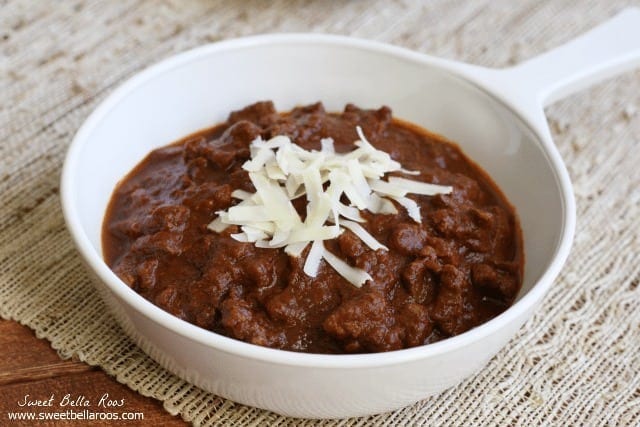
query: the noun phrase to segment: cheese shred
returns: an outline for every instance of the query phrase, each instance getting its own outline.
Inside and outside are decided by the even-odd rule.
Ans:
[[[409,193],[429,196],[452,193],[453,187],[421,182],[394,176],[382,179],[387,173],[398,172],[407,175],[420,174],[405,169],[387,153],[376,149],[366,138],[361,128],[357,125],[356,130],[359,139],[354,142],[355,150],[343,154],[335,152],[333,138],[321,139],[321,150],[306,150],[294,143],[286,135],[279,135],[265,141],[258,137],[250,145],[251,158],[241,166],[247,171],[256,191],[252,193],[236,189],[231,195],[240,202],[226,210],[216,212],[218,217],[207,226],[212,231],[220,233],[231,225],[240,226],[241,232],[230,235],[237,241],[251,243],[261,248],[281,248],[292,257],[300,257],[305,248],[312,243],[302,270],[310,277],[317,277],[323,260],[352,285],[360,287],[372,277],[365,271],[351,266],[325,248],[323,241],[338,237],[345,229],[349,230],[372,250],[388,250],[360,224],[364,222],[359,211],[366,210],[376,214],[395,214],[397,210],[392,201],[403,207],[415,222],[420,223],[422,219],[419,206],[416,201],[407,197]],[[306,197],[306,216],[303,221],[291,202],[300,197]],[[346,198],[348,205],[341,202]]]

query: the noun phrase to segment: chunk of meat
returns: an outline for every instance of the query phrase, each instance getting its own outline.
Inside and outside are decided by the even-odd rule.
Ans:
[[[435,253],[439,261],[443,264],[460,265],[460,258],[458,246],[455,242],[438,237],[428,236],[426,241],[426,245],[422,250],[420,254],[424,256],[433,252]]]
[[[484,293],[491,297],[504,299],[510,301],[514,299],[519,289],[519,281],[517,275],[517,271],[510,271],[487,264],[474,264],[471,269],[471,276],[473,285]]]
[[[362,241],[351,231],[344,231],[338,238],[338,243],[341,251],[344,256],[351,260],[355,260],[365,252],[366,248]]]
[[[433,330],[433,326],[429,317],[428,309],[423,305],[416,303],[408,303],[401,307],[399,316],[398,317],[398,322],[405,330],[404,338],[405,344],[408,347],[418,346],[424,344],[426,339],[430,336]]]
[[[253,344],[277,348],[283,348],[286,344],[286,337],[285,332],[274,327],[269,321],[263,312],[257,311],[248,301],[232,296],[221,303],[221,324],[225,328],[235,337]]]
[[[341,294],[333,282],[327,279],[327,269],[322,268],[317,277],[321,280],[315,280],[304,273],[302,269],[304,264],[300,258],[296,261],[291,261],[292,267],[288,278],[286,287],[279,293],[269,297],[265,304],[265,308],[271,318],[290,325],[316,321],[323,318],[340,303]]]
[[[391,109],[385,106],[375,110],[369,110],[361,109],[353,104],[347,104],[342,115],[345,120],[353,122],[353,128],[357,124],[362,128],[368,140],[375,145],[378,139],[382,137],[385,132],[392,121],[392,114]]]
[[[306,314],[304,307],[298,300],[295,292],[290,286],[278,294],[272,297],[266,302],[265,307],[270,317],[285,324],[292,326],[304,321]]]
[[[219,210],[223,210],[231,206],[233,199],[231,195],[233,191],[232,187],[228,184],[219,185],[212,182],[205,182],[201,184],[192,186],[185,191],[183,202],[185,205],[198,212],[205,213],[213,213]]]
[[[158,258],[150,258],[145,260],[137,266],[136,270],[139,280],[139,288],[141,292],[151,291],[155,286],[157,282],[157,278],[156,275],[159,262]]]
[[[141,254],[152,255],[155,253],[164,253],[172,255],[180,255],[186,247],[183,244],[183,235],[178,232],[159,231],[159,232],[149,235],[145,235],[135,240],[135,241],[131,246],[131,251]]]
[[[406,266],[402,272],[402,283],[407,291],[412,297],[415,302],[422,304],[431,302],[435,297],[437,286],[436,273],[440,270],[440,266],[435,262],[427,258],[420,258],[413,261]]]
[[[183,320],[188,319],[188,315],[185,313],[184,308],[180,300],[180,295],[178,289],[174,286],[168,286],[163,289],[157,296],[155,303],[160,307],[166,311]]]
[[[297,144],[306,149],[316,149],[320,148],[320,140],[325,131],[326,116],[323,105],[319,103],[309,105],[296,107],[285,117],[271,123],[267,130],[268,136],[285,135],[289,137]]]
[[[406,255],[418,255],[425,245],[427,241],[427,231],[418,224],[408,223],[400,223],[393,227],[389,237],[389,246],[400,253]]]
[[[185,228],[189,219],[190,211],[188,207],[181,205],[168,205],[164,204],[154,208],[144,222],[143,227],[143,232],[146,234],[153,233],[161,230],[174,233],[181,233]]]
[[[431,315],[434,321],[443,332],[449,335],[456,335],[463,332],[469,328],[467,316],[467,312],[465,309],[467,282],[467,278],[464,273],[452,265],[445,265],[442,269],[440,276],[440,290],[436,298]]]
[[[249,122],[261,127],[265,127],[271,124],[272,122],[277,120],[279,116],[272,101],[261,101],[250,105],[240,110],[234,111],[229,115],[227,122],[230,124],[234,124],[243,121]]]
[[[249,144],[261,134],[261,128],[255,124],[248,121],[238,121],[226,129],[221,136],[210,141],[199,139],[195,139],[186,143],[185,146],[184,159],[188,162],[199,157],[205,157],[213,166],[222,170],[227,170],[234,164],[243,162],[250,157]]]
[[[449,176],[443,178],[443,182],[455,182],[454,191],[448,194],[437,195],[433,197],[434,206],[449,208],[458,208],[486,204],[488,198],[486,192],[480,186],[477,180],[462,173],[452,173],[445,171],[441,174]]]
[[[323,327],[327,333],[344,343],[344,347],[347,352],[356,352],[367,351],[374,352],[387,351],[403,348],[404,330],[395,324],[395,317],[392,309],[387,303],[383,295],[376,292],[368,292],[347,301],[340,306],[324,320]]]

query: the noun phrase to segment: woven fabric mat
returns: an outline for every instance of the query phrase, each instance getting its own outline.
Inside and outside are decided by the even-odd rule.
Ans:
[[[171,375],[140,351],[119,329],[92,287],[63,223],[58,194],[59,176],[64,154],[76,130],[99,101],[125,78],[164,57],[204,43],[255,33],[305,31],[345,34],[389,42],[426,53],[487,66],[504,67],[550,49],[607,19],[633,1],[486,0],[466,1],[353,0],[193,1],[0,1],[0,316],[24,323],[50,342],[63,358],[74,357],[101,368],[136,391],[163,401],[166,410],[198,425],[346,425],[470,424],[493,425],[640,425],[640,77],[640,71],[631,72],[553,105],[547,112],[554,136],[575,185],[578,210],[577,234],[570,259],[539,310],[511,342],[480,373],[452,389],[397,412],[367,418],[332,421],[303,421],[236,404],[201,390]]]

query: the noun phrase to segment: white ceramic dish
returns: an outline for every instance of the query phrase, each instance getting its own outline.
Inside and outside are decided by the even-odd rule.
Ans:
[[[201,47],[173,57],[147,69],[123,84],[95,110],[78,132],[69,149],[62,176],[62,202],[67,225],[81,255],[95,277],[96,286],[124,329],[146,352],[171,371],[205,389],[238,402],[297,417],[340,417],[366,415],[396,409],[446,389],[478,371],[503,347],[540,303],[567,257],[574,232],[575,210],[570,179],[550,136],[542,108],[545,103],[602,78],[637,65],[640,61],[640,10],[632,9],[559,49],[509,69],[493,70],[439,59],[384,44],[328,35],[267,35],[227,41]],[[273,99],[280,110],[321,100],[329,110],[339,110],[349,101],[365,107],[391,106],[395,115],[453,139],[494,178],[518,211],[525,240],[526,268],[523,287],[514,305],[498,317],[466,333],[434,344],[388,353],[357,355],[302,354],[254,346],[206,331],[169,315],[131,290],[106,266],[101,257],[100,229],[107,202],[116,183],[151,150],[197,130],[223,121],[229,112],[260,99]]]

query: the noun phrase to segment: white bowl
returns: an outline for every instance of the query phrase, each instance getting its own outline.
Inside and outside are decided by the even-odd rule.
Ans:
[[[574,230],[574,205],[569,178],[546,127],[541,107],[546,88],[577,69],[553,66],[553,56],[508,70],[490,70],[437,59],[388,45],[341,37],[317,35],[273,35],[240,39],[204,46],[165,60],[130,79],[103,102],[79,130],[69,150],[62,177],[62,203],[68,228],[102,295],[126,332],[152,357],[169,370],[204,389],[235,401],[296,417],[340,417],[366,415],[396,409],[448,388],[481,369],[509,340],[538,305],[567,258]],[[131,290],[107,266],[101,256],[101,226],[107,202],[117,182],[151,150],[200,129],[223,121],[230,111],[262,99],[272,99],[280,110],[321,100],[329,110],[341,110],[348,101],[363,107],[391,106],[395,115],[455,140],[467,154],[488,171],[518,211],[523,232],[526,263],[523,287],[514,305],[499,316],[463,334],[431,345],[386,353],[355,355],[303,354],[255,346],[207,331],[170,315]],[[552,78],[535,80],[531,90],[518,88],[518,80],[539,69],[543,63]],[[640,15],[636,10],[609,24],[618,31]],[[602,65],[602,57],[598,63],[575,63],[580,67]]]

